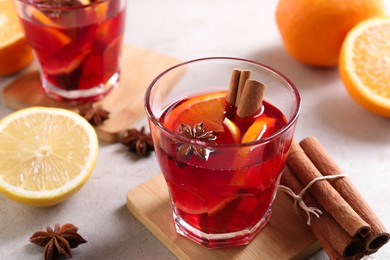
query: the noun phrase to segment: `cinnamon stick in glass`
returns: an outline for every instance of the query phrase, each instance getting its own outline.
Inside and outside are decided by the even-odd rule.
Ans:
[[[229,90],[227,98],[227,102],[233,107],[234,107],[236,102],[237,92],[239,84],[241,71],[236,69],[235,68],[232,72],[231,77],[229,88]]]
[[[257,81],[253,80],[246,80],[244,87],[242,91],[240,100],[238,104],[236,115],[242,118],[254,115],[257,111],[259,111],[262,105],[263,96],[265,91],[265,85]]]
[[[245,87],[245,85],[248,79],[250,78],[251,72],[246,70],[242,70],[241,72],[240,70],[240,76],[237,89],[235,104],[235,107],[238,107],[239,104],[241,99],[242,93]]]
[[[238,106],[241,96],[243,90],[246,82],[249,79],[251,72],[246,70],[242,70],[234,69],[232,72],[231,77],[227,99],[227,101],[231,106],[236,107]]]
[[[362,219],[333,187],[328,181],[319,181],[312,186],[308,190],[316,200],[337,222],[349,235],[353,237],[359,234],[363,235],[363,236],[368,234],[370,230],[369,224]],[[312,180],[323,176],[307,156],[299,144],[293,141],[291,145],[289,155],[287,160],[287,164],[300,180],[304,186],[308,185]]]
[[[252,71],[234,69],[232,72],[230,82],[229,89],[227,97],[227,102],[229,106],[229,107],[226,112],[226,116],[231,119],[235,116],[236,110],[240,103],[242,93],[246,83],[250,76],[251,72]]]
[[[235,109],[236,107],[236,115],[241,118],[252,116],[261,109],[265,89],[265,85],[255,80],[249,79],[251,72],[244,70],[238,70],[236,69],[232,71],[230,83],[229,90],[227,97],[227,101],[230,107],[227,112],[227,118],[233,118]]]
[[[339,179],[328,180],[331,184],[354,210],[358,214],[371,226],[371,232],[363,240],[364,245],[366,250],[372,252],[377,250],[389,241],[390,235],[384,226],[353,184],[349,178],[337,178]],[[310,159],[317,168],[324,176],[342,174],[343,172],[341,168],[336,163],[317,139],[313,137],[307,137],[300,142],[300,145]]]
[[[340,259],[351,258],[357,255],[362,247],[361,241],[357,238],[353,238],[342,229],[338,224],[317,202],[310,193],[306,193],[303,197],[305,204],[310,207],[316,207],[322,211],[320,218],[317,218],[313,215],[311,215],[311,224],[309,227],[331,259]],[[281,178],[281,184],[291,189],[295,194],[299,194],[303,190],[304,186],[295,175],[293,171],[286,165]],[[299,213],[306,221],[307,217],[306,212],[299,208]]]

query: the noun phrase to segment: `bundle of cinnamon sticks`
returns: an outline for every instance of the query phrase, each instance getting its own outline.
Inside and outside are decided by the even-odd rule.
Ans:
[[[314,207],[319,209],[323,212],[319,218],[312,217],[310,227],[312,231],[319,241],[331,259],[359,259],[366,255],[372,254],[389,241],[390,235],[368,204],[362,197],[359,192],[348,177],[342,177],[338,178],[318,181],[308,189],[303,196],[303,200],[308,207]],[[309,137],[302,140],[299,144],[295,142],[292,143],[286,167],[281,180],[281,185],[288,187],[296,194],[300,193],[302,189],[308,185],[312,180],[324,176],[341,175],[342,171],[339,167],[316,138]],[[301,216],[307,218],[307,213],[300,209],[299,212]]]

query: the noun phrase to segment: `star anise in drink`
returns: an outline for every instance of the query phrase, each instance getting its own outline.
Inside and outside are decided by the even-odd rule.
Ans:
[[[59,224],[56,224],[54,230],[51,227],[47,226],[46,231],[38,231],[33,234],[30,238],[30,242],[44,247],[44,256],[45,260],[50,260],[56,257],[61,254],[68,258],[72,257],[71,249],[75,248],[79,245],[87,242],[81,235],[77,233],[78,228],[71,224],[65,224],[61,228]]]
[[[213,131],[206,131],[205,126],[204,128],[204,123],[200,122],[192,126],[185,124],[181,124],[179,130],[179,134],[195,142],[191,144],[187,143],[183,143],[181,142],[177,143],[178,147],[178,158],[182,160],[186,160],[192,155],[204,160],[207,160],[209,156],[214,150],[203,147],[195,143],[199,141],[207,143],[213,143],[217,136]]]

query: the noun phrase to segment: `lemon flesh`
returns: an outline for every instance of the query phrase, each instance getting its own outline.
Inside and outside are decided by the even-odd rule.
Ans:
[[[0,122],[0,191],[12,199],[25,204],[36,206],[50,206],[63,201],[80,189],[89,178],[96,162],[98,147],[98,142],[96,134],[93,128],[86,120],[76,113],[64,109],[37,107],[17,111],[4,118]]]

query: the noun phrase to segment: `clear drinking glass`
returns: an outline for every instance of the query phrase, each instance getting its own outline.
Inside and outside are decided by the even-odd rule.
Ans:
[[[300,109],[300,96],[293,84],[283,75],[267,66],[243,59],[214,57],[195,60],[183,63],[166,70],[151,83],[146,92],[145,99],[145,106],[155,147],[155,153],[169,190],[172,206],[175,226],[178,233],[206,247],[215,248],[248,244],[266,225],[271,215],[272,204],[274,200],[293,136]],[[215,97],[219,97],[228,90],[230,78],[233,69],[248,70],[252,72],[251,78],[267,85],[264,99],[267,105],[265,112],[273,113],[271,109],[286,123],[270,136],[248,143],[228,143],[222,144],[191,139],[174,130],[166,128],[166,121],[169,114],[173,115],[180,105],[187,106]],[[172,86],[173,75],[180,76],[179,81]],[[205,114],[199,117],[199,123],[209,117]],[[183,156],[183,151],[189,152],[189,156]],[[165,90],[172,87],[168,95]]]
[[[51,97],[61,100],[81,102],[86,101],[95,101],[100,99],[119,83],[121,47],[124,30],[125,18],[126,0],[57,0],[47,1],[25,0],[14,0],[15,6],[25,32],[27,39],[33,50],[40,69],[41,79],[44,91]]]

